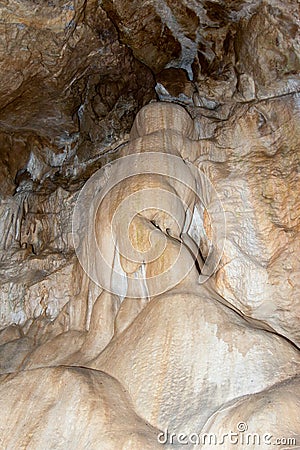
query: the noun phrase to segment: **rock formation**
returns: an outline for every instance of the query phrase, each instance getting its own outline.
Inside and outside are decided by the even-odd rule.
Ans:
[[[300,445],[299,352],[300,285],[299,160],[299,18],[296,1],[162,1],[91,0],[60,2],[4,2],[0,7],[1,26],[0,149],[0,270],[2,278],[0,288],[0,447],[6,449],[98,449],[215,448],[296,448]]]

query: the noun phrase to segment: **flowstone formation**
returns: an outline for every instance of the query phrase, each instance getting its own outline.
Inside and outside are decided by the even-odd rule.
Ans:
[[[163,448],[243,449],[296,448],[300,445],[299,353],[300,283],[300,151],[300,82],[299,3],[295,0],[131,0],[14,0],[0,2],[0,401],[0,448],[133,450]]]
[[[86,304],[79,298],[72,301],[76,323],[85,323],[84,331],[74,328],[54,336],[45,331],[42,341],[29,345],[26,335],[2,345],[1,410],[1,434],[3,448],[100,448],[149,449],[183,444],[192,449],[194,442],[188,437],[196,435],[203,446],[201,435],[208,434],[219,444],[228,430],[237,435],[245,431],[235,427],[243,422],[252,434],[258,433],[261,440],[265,432],[274,437],[299,438],[299,380],[300,356],[295,344],[277,333],[265,316],[243,316],[241,310],[218,293],[217,274],[226,257],[226,212],[218,195],[205,173],[186,160],[193,154],[201,154],[203,143],[197,139],[193,120],[181,106],[157,102],[148,105],[139,112],[132,127],[129,142],[122,146],[120,158],[96,172],[83,188],[78,198],[73,217],[73,232],[76,252],[86,274],[102,291],[92,304]]]

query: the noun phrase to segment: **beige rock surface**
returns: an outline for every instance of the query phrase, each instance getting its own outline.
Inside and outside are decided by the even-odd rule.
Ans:
[[[202,431],[203,435],[206,433],[217,437],[218,442],[224,441],[223,446],[224,449],[231,449],[235,441],[241,445],[247,445],[254,449],[264,448],[265,449],[270,448],[271,445],[283,449],[296,447],[299,440],[299,418],[300,410],[299,387],[299,377],[295,377],[290,380],[280,383],[269,389],[260,393],[240,399],[231,405],[227,405],[212,416],[206,424]],[[224,439],[222,438],[230,430],[238,435],[232,436],[232,442],[227,435]],[[211,448],[205,444],[202,448]]]
[[[100,368],[118,379],[127,389],[138,413],[153,425],[159,428],[177,432],[198,432],[211,414],[215,412],[221,405],[237,397],[261,391],[275,383],[295,375],[299,372],[299,352],[282,338],[265,331],[254,328],[232,311],[215,300],[205,287],[200,289],[190,283],[190,287],[175,289],[151,301],[127,330],[117,337],[91,365],[96,368]],[[215,361],[214,365],[209,364],[211,360]]]
[[[0,363],[1,382],[0,447],[15,449],[96,448],[137,450],[158,448],[157,437],[165,426],[179,433],[227,433],[243,421],[250,432],[297,440],[275,444],[278,448],[299,445],[299,257],[299,5],[295,0],[233,1],[153,0],[127,3],[123,0],[49,1],[2,1],[0,8]],[[78,262],[74,251],[95,213],[97,240],[82,239],[83,269]],[[92,187],[73,228],[72,219],[83,185]],[[101,211],[90,206],[94,195],[105,195]],[[106,273],[97,250],[106,248],[109,264]],[[195,448],[178,442],[169,448]],[[245,444],[240,441],[233,448],[244,450]],[[203,280],[215,270],[215,275],[203,285]]]
[[[204,284],[199,284],[199,272],[194,264],[193,247],[189,248],[190,240],[182,242],[182,232],[189,229],[194,220],[194,245],[197,240],[197,227],[203,227],[203,237],[215,244],[212,226],[215,216],[209,217],[211,196],[209,192],[201,194],[206,202],[198,211],[198,220],[191,216],[195,214],[197,171],[184,175],[185,163],[175,145],[177,134],[182,133],[181,141],[192,148],[192,155],[197,155],[196,164],[203,165],[207,176],[200,188],[206,190],[210,179],[222,187],[222,179],[212,178],[218,171],[210,170],[209,152],[205,167],[200,152],[207,142],[193,141],[184,137],[185,128],[194,137],[193,122],[186,116],[186,124],[178,120],[178,115],[185,117],[179,106],[153,104],[142,110],[134,124],[130,143],[122,149],[124,164],[110,164],[107,180],[108,188],[104,184],[100,192],[104,192],[103,206],[98,200],[89,210],[93,231],[98,246],[94,246],[89,233],[84,244],[87,274],[82,277],[83,289],[89,289],[89,282],[84,281],[88,275],[101,274],[100,283],[104,290],[93,304],[87,326],[88,306],[78,300],[73,328],[62,329],[58,327],[54,333],[34,338],[35,333],[29,330],[25,336],[3,344],[1,350],[3,357],[2,373],[20,371],[20,386],[26,385],[26,377],[36,376],[36,368],[71,371],[76,369],[50,369],[55,366],[85,366],[87,374],[91,370],[103,371],[117,379],[128,392],[134,408],[141,420],[149,423],[158,430],[166,430],[178,434],[183,430],[188,433],[201,432],[212,416],[225,405],[242,397],[256,395],[283,381],[288,382],[299,373],[299,351],[288,340],[276,333],[276,323],[271,315],[240,314],[242,301],[247,302],[247,287],[251,290],[251,278],[243,277],[245,285],[240,291],[241,302],[236,304],[226,293],[218,294],[218,284],[223,261],[227,256],[231,236],[238,231],[238,222],[233,223],[229,214],[223,256],[216,274]],[[116,288],[110,273],[116,272],[115,261],[119,252],[123,279],[127,280],[126,290]],[[127,238],[127,232],[135,251],[144,255],[138,264],[123,245]],[[166,204],[162,193],[175,192],[178,202]],[[131,210],[130,216],[120,214],[123,203],[129,199],[126,208]],[[144,172],[143,160],[154,162],[148,174]],[[109,263],[105,273],[103,263],[97,252],[102,252]],[[120,439],[114,434],[107,444],[109,449],[115,447],[114,439]],[[147,261],[144,253],[150,249],[155,252],[151,260]],[[143,193],[143,200],[131,200],[139,191]],[[166,163],[168,170],[162,172],[157,162]],[[26,398],[20,399],[20,410],[26,407]],[[87,193],[78,209],[86,208]],[[291,420],[296,420],[297,411],[290,410]],[[112,228],[115,214],[119,214],[116,228]],[[53,425],[48,433],[60,434]],[[61,408],[68,408],[68,403],[63,399]],[[225,217],[229,210],[225,196]],[[179,182],[188,180],[189,189]],[[82,215],[74,216],[76,226]],[[47,414],[41,404],[40,416]],[[167,225],[168,216],[176,222]],[[131,444],[134,449],[141,445],[136,442]],[[232,149],[227,158],[236,156]],[[135,157],[134,164],[125,164]],[[4,382],[4,392],[10,391]],[[100,416],[101,427],[106,426]],[[93,180],[90,187],[95,188],[96,184]],[[275,423],[274,430],[281,431]],[[43,441],[33,441],[36,446]],[[294,427],[287,428],[294,434]],[[159,141],[163,152],[159,153]],[[144,194],[150,189],[150,197]],[[174,163],[167,158],[176,158]],[[268,300],[266,309],[271,308]],[[145,271],[140,272],[145,263]]]
[[[101,372],[79,368],[61,368],[40,369],[2,377],[1,384],[1,422],[0,429],[2,448],[12,449],[16,448],[39,449],[43,448],[54,449],[65,449],[84,448],[110,450],[118,448],[124,450],[143,448],[149,450],[161,448],[156,439],[158,431],[139,418],[132,407],[131,402],[126,392],[118,382],[111,377]],[[20,410],[22,406],[22,417],[15,413]]]

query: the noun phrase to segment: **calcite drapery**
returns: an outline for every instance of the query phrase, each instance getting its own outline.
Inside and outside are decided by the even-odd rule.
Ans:
[[[157,439],[159,430],[166,429],[178,434],[183,431],[199,433],[203,430],[215,430],[215,425],[220,423],[223,428],[235,426],[232,417],[240,419],[240,408],[253,429],[256,420],[262,421],[274,434],[287,433],[298,436],[299,400],[297,396],[300,353],[289,341],[274,332],[265,317],[243,318],[237,311],[237,307],[217,293],[216,275],[202,285],[198,283],[199,275],[192,253],[180,239],[186,226],[188,233],[193,222],[187,211],[195,208],[195,200],[188,190],[180,188],[176,176],[174,188],[182,206],[161,212],[151,204],[148,213],[139,202],[134,203],[137,222],[132,221],[132,228],[126,223],[120,223],[115,232],[131,232],[131,243],[141,252],[163,239],[166,244],[161,253],[152,260],[141,278],[149,288],[137,299],[131,298],[130,281],[124,292],[115,291],[111,284],[101,293],[92,310],[89,331],[68,331],[47,341],[32,352],[27,348],[23,351],[24,361],[20,361],[20,354],[3,372],[21,372],[2,377],[1,394],[1,426],[8,431],[14,397],[20,411],[34,408],[35,402],[26,393],[29,389],[34,391],[35,399],[46,398],[47,409],[42,401],[32,414],[18,417],[18,426],[27,429],[26,433],[3,434],[4,446],[38,448],[44,445],[45,437],[44,421],[48,420],[47,439],[51,446],[72,448],[78,440],[82,448],[91,441],[91,448],[129,448],[134,449],[159,447]],[[177,116],[186,117],[190,137],[194,138],[193,123],[186,113],[177,106],[158,104],[143,109],[134,125],[130,142],[121,150],[127,159],[135,150],[147,154],[148,149],[172,150],[176,141],[191,147],[204,145],[199,141],[190,142],[181,136],[186,128],[184,119],[179,121],[180,128],[176,130]],[[118,251],[117,240],[106,241],[110,238],[101,227],[102,221],[109,229],[113,220],[113,215],[125,197],[154,184],[158,191],[167,191],[164,177],[154,174],[148,178],[130,177],[117,183],[117,190],[109,191],[117,201],[106,205],[107,216],[100,215],[101,207],[95,214],[95,227],[99,248],[87,248],[97,263],[97,252],[103,248],[102,236],[106,236],[103,242]],[[168,269],[179,256],[182,267],[189,266],[190,270],[182,277],[168,279],[168,290],[158,293],[150,279],[161,271],[168,278]],[[65,429],[71,430],[82,418],[82,409],[78,406],[78,398],[84,405],[84,410],[97,417],[97,423],[91,421],[86,435],[65,434]],[[116,431],[107,437],[99,436],[99,425],[104,432],[111,423],[100,411],[107,406],[107,396],[122,405],[117,411],[109,409],[116,421]],[[140,266],[125,257],[119,261],[127,279],[140,270]],[[174,232],[165,223],[171,210],[179,226]],[[203,220],[202,239],[210,240],[210,222]],[[282,423],[280,405],[286,398],[289,406],[286,420]],[[264,397],[269,398],[272,421],[261,403]],[[57,413],[68,419],[61,427],[56,426]],[[11,342],[2,348],[5,357],[15,354],[10,348]],[[65,391],[58,405],[56,399],[63,384]],[[96,396],[102,403],[96,406],[89,395]],[[212,356],[218,365],[217,371],[210,363]],[[128,391],[129,397],[122,394],[120,385]],[[74,391],[74,382],[78,385],[79,393]],[[125,429],[121,439],[118,429]],[[79,314],[86,311],[79,306]],[[16,341],[25,344],[25,338]],[[156,238],[151,240],[151,230]],[[116,238],[122,240],[122,233]]]
[[[201,423],[206,408],[222,407],[211,415],[201,431],[226,433],[237,429],[238,422],[243,419],[250,433],[271,434],[283,438],[277,447],[295,446],[288,438],[292,429],[299,446],[297,377],[291,378],[294,348],[299,347],[300,288],[299,131],[299,3],[295,0],[196,0],[54,0],[5,0],[0,3],[0,355],[1,371],[6,373],[27,368],[2,386],[4,410],[12,419],[0,437],[11,435],[11,446],[52,447],[84,446],[84,442],[102,448],[155,448],[157,429],[149,429],[131,413],[130,398],[119,394],[126,384],[136,407],[152,421],[185,431],[179,423],[189,423],[194,432],[192,408]],[[140,147],[143,152],[149,145],[166,150],[180,149],[180,155],[202,171],[218,191],[226,216],[226,240],[213,283],[193,287],[199,274],[193,270],[180,287],[193,290],[193,297],[174,294],[174,302],[147,298],[147,289],[156,287],[144,282],[145,267],[124,257],[116,258],[114,268],[121,272],[120,296],[103,290],[86,275],[76,260],[72,237],[71,216],[80,188],[93,173],[108,162],[133,153]],[[151,242],[168,242],[168,260],[177,255],[179,227],[161,211],[153,221],[153,211],[141,217],[136,218],[129,231],[135,248],[149,250]],[[189,229],[180,237],[194,256],[184,253],[185,265],[190,267],[198,249],[206,263],[212,241],[217,249],[211,218],[203,204],[197,200]],[[165,119],[167,125],[149,134],[146,110],[142,110],[127,147],[123,147],[137,112],[153,98],[183,105],[194,120],[173,105]],[[80,409],[95,413],[87,419],[91,426],[102,423],[101,433],[106,430],[103,410],[116,437],[94,433],[73,433],[73,422],[87,423],[74,404],[75,395]],[[79,363],[89,366],[104,366],[122,381],[122,386],[103,374],[82,370],[32,369],[39,366]],[[54,424],[52,413],[62,419],[58,435],[50,437],[38,417]],[[145,365],[152,368],[153,377],[150,381],[157,411],[151,409],[151,393],[145,386]],[[43,400],[36,406],[25,394],[34,386],[37,399],[44,397],[51,411],[47,416]],[[121,439],[120,427],[124,420],[139,432]],[[170,131],[178,117],[192,126],[179,133]],[[24,410],[28,405],[33,423],[26,422],[27,436],[18,425],[25,425]],[[256,335],[261,350],[257,355],[245,345],[246,336],[253,347]],[[262,388],[264,381],[270,388],[233,399],[236,394]],[[174,405],[186,398],[191,409],[180,411]],[[167,396],[179,384],[183,394],[176,393],[174,404]],[[182,223],[182,210],[175,200],[172,208]],[[143,354],[155,351],[158,368]],[[20,382],[23,388],[19,403],[13,391]],[[104,397],[109,390],[111,401],[119,401],[119,412]],[[155,178],[156,186],[166,185],[164,192],[171,193],[165,180]],[[148,272],[157,275],[158,265],[148,263]],[[206,184],[197,183],[197,194],[207,192]],[[247,445],[228,442],[224,446],[244,449]],[[124,370],[110,366],[109,357],[120,363]],[[192,305],[181,305],[181,298],[190,298]],[[276,359],[283,364],[278,371],[273,364]],[[135,299],[122,298],[125,294],[138,295]],[[55,389],[56,384],[65,386],[65,392]],[[141,336],[143,327],[148,329],[144,340]],[[232,372],[232,386],[225,384]],[[211,324],[208,309],[216,318]],[[135,354],[134,342],[142,347]],[[117,222],[116,235],[123,234]],[[131,364],[124,346],[133,357]],[[172,235],[165,237],[158,227]],[[216,384],[204,384],[207,377]],[[199,347],[204,359],[200,365]],[[127,372],[133,372],[134,385]],[[188,379],[195,388],[191,394]],[[96,389],[102,381],[105,390]],[[60,438],[66,428],[66,441]],[[274,370],[274,379],[266,376]],[[134,187],[128,182],[128,193]],[[208,344],[200,341],[200,333]]]

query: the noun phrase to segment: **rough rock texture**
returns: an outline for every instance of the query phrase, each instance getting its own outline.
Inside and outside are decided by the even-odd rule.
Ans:
[[[238,429],[239,439],[234,448],[245,449],[244,432],[272,435],[275,448],[300,445],[299,381],[300,305],[299,102],[299,6],[297,0],[131,1],[118,0],[14,1],[0,4],[0,358],[1,377],[0,448],[99,448],[136,450],[158,448],[157,434],[167,428],[177,434],[170,448],[194,448],[192,441],[181,443],[177,433],[213,433],[218,436]],[[269,442],[253,443],[253,449],[270,448]],[[99,195],[105,197],[100,206],[91,201]],[[226,441],[222,448],[232,448],[233,442]],[[236,428],[243,421],[248,430]]]
[[[117,39],[117,30],[97,2],[19,2],[1,3],[0,9],[2,33],[1,55],[0,122],[1,199],[0,210],[2,232],[0,246],[4,285],[1,289],[1,327],[13,322],[23,325],[28,320],[42,313],[39,303],[34,294],[28,295],[28,287],[61,268],[65,273],[74,253],[71,235],[70,220],[78,189],[94,170],[103,164],[107,157],[99,158],[101,154],[109,153],[111,145],[128,133],[137,110],[154,96],[154,81],[150,70],[134,58],[130,50]],[[53,318],[58,304],[60,309],[74,293],[59,292],[56,296],[50,289],[45,288],[47,314]],[[67,289],[72,289],[76,283],[76,276]],[[17,264],[21,266],[15,279],[15,268]],[[63,284],[54,282],[54,289]],[[14,273],[9,277],[10,267]]]

